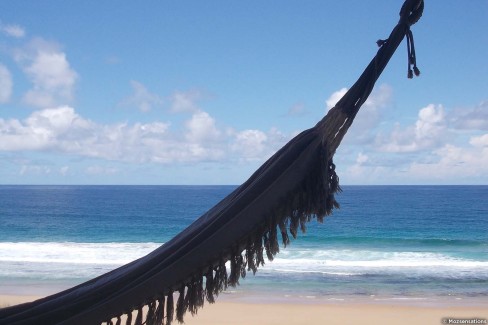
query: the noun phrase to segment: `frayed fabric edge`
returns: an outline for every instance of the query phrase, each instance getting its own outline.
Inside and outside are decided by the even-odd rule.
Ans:
[[[230,253],[210,263],[205,270],[201,270],[192,275],[191,280],[178,284],[176,307],[174,303],[173,293],[174,287],[166,289],[166,293],[149,299],[141,306],[132,307],[131,311],[126,313],[126,325],[171,325],[175,319],[180,323],[184,323],[184,316],[188,311],[193,315],[197,314],[198,309],[204,306],[205,300],[209,303],[214,303],[219,294],[228,288],[238,286],[240,278],[245,278],[248,272],[256,273],[259,267],[265,264],[264,254],[270,262],[279,252],[280,248],[278,232],[281,236],[282,247],[290,245],[290,234],[295,240],[299,231],[306,232],[306,223],[316,219],[319,223],[331,214],[334,208],[339,208],[339,204],[335,198],[335,194],[342,191],[339,185],[339,178],[336,173],[334,164],[332,159],[327,159],[326,147],[322,147],[321,157],[310,171],[307,176],[297,187],[286,194],[264,220],[262,224],[257,226],[253,231],[244,238],[237,240]],[[120,315],[115,315],[102,324],[120,323]],[[132,320],[132,312],[136,312],[136,318],[134,324]],[[222,251],[230,251],[228,247]],[[147,311],[143,318],[143,310]]]

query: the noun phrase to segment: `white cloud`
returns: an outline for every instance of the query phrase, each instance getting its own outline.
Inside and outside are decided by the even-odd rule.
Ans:
[[[363,105],[360,110],[361,111],[365,110],[371,112],[371,111],[378,112],[382,108],[386,107],[390,103],[393,93],[392,87],[387,84],[383,84],[378,87],[374,89],[366,101]]]
[[[41,110],[34,112],[26,119],[23,122],[16,119],[6,120],[0,119],[0,150],[7,151],[38,150],[43,150],[56,148],[63,144],[62,136],[68,132],[76,132],[77,129],[88,129],[91,123],[79,117],[72,108],[66,106],[58,108]]]
[[[355,119],[353,124],[347,134],[344,141],[345,144],[365,144],[372,143],[376,135],[376,129],[382,120],[384,110],[390,104],[393,93],[392,87],[386,84],[383,84],[373,90],[369,97],[360,109]],[[343,96],[347,92],[348,88],[342,88],[332,94],[326,102],[327,109],[331,109]]]
[[[69,166],[62,166],[59,170],[59,174],[63,176],[66,176],[68,174],[69,170]]]
[[[359,153],[357,157],[356,162],[359,165],[361,165],[365,163],[369,160],[368,156],[364,154],[362,153],[363,152]]]
[[[232,149],[239,152],[242,157],[248,160],[262,159],[265,154],[266,156],[266,142],[268,139],[267,135],[263,132],[259,130],[243,130],[245,131],[238,132],[235,137],[235,141],[232,146]]]
[[[150,111],[153,107],[158,106],[162,106],[163,102],[162,98],[157,95],[152,93],[141,83],[135,80],[131,81],[131,86],[133,91],[132,95],[125,99],[122,103],[122,105],[133,106],[137,107],[140,111],[145,112]]]
[[[366,101],[361,107],[360,111],[377,111],[390,103],[392,95],[393,91],[391,87],[387,84],[383,84],[378,87],[374,89]],[[345,95],[349,88],[341,88],[341,89],[332,93],[330,97],[326,101],[327,111],[334,107],[339,100]]]
[[[22,176],[34,174],[35,175],[47,175],[51,173],[51,168],[47,166],[41,165],[37,165],[33,164],[35,165],[23,165],[20,167],[19,174]]]
[[[191,112],[195,112],[199,110],[199,109],[196,103],[202,96],[201,92],[196,90],[191,90],[186,92],[176,91],[170,96],[170,103],[171,101],[170,111],[174,113]]]
[[[76,72],[72,69],[66,57],[66,54],[60,50],[57,44],[38,38],[32,40],[25,48],[15,50],[14,57],[21,66],[23,70],[32,84],[32,88],[25,93],[23,99],[26,104],[42,108],[55,106],[69,103],[73,100],[75,83],[78,77]]]
[[[173,164],[191,164],[199,162],[240,163],[250,164],[262,162],[279,149],[291,137],[274,128],[264,131],[255,129],[235,130],[229,127],[220,129],[214,117],[207,112],[197,109],[180,125],[174,126],[167,122],[102,124],[82,117],[69,105],[35,111],[23,120],[0,118],[0,151],[18,153],[35,152],[93,158],[96,163],[82,170],[86,175],[113,175],[121,173],[122,169],[110,166],[111,162]],[[337,167],[346,169],[342,179],[349,183],[377,184],[382,183],[475,183],[488,174],[488,134],[476,134],[467,139],[465,131],[459,139],[448,127],[449,115],[441,105],[431,104],[419,110],[417,120],[409,126],[403,127],[397,126],[385,141],[378,143],[383,151],[376,151],[374,146],[362,146],[360,151],[356,150],[341,152],[342,162]],[[62,176],[80,174],[72,171],[68,166],[53,166],[41,163],[22,163],[17,164],[20,174]],[[385,101],[383,96],[370,104],[377,109]]]
[[[12,93],[12,90],[13,84],[11,75],[9,71],[4,65],[0,64],[0,103],[5,103],[9,101]]]
[[[85,174],[90,175],[97,175],[95,176],[104,175],[112,175],[116,174],[120,172],[119,169],[112,167],[104,167],[96,165],[97,166],[90,166],[85,169]]]
[[[368,171],[371,167],[372,166],[365,166],[369,160],[369,156],[361,152],[357,154],[356,158],[355,163],[347,168],[347,176],[350,178],[363,178],[365,174],[366,175],[369,174]]]
[[[466,109],[460,109],[456,110],[449,115],[449,119],[454,128],[464,130],[488,130],[488,100],[485,100],[475,107]]]
[[[8,36],[16,38],[23,38],[25,35],[25,29],[18,25],[14,25],[16,24],[12,25],[0,25],[0,30],[5,34]]]
[[[327,111],[334,107],[336,104],[344,95],[348,90],[348,88],[341,88],[341,89],[331,94],[331,95],[326,101],[326,105]]]
[[[191,119],[186,122],[185,124],[187,131],[185,135],[188,140],[192,142],[201,143],[207,141],[212,141],[217,139],[220,135],[220,131],[216,128],[215,121],[207,112],[202,111],[198,111],[192,115]]]
[[[239,160],[244,161],[263,161],[267,159],[286,143],[286,142],[290,137],[286,136],[274,127],[266,133],[260,130],[252,129],[244,130],[239,132],[231,131],[233,141],[230,146],[230,148],[233,152],[238,153]]]
[[[445,144],[427,154],[416,154],[398,153],[385,155],[373,152],[367,154],[359,153],[354,163],[348,166],[342,164],[338,165],[338,173],[342,180],[350,184],[486,184],[486,176],[488,172],[488,134],[485,136],[473,137],[469,140],[469,144],[463,143],[459,145]],[[346,172],[340,172],[343,167]]]
[[[470,142],[472,146],[463,147],[447,144],[441,148],[434,151],[435,160],[427,163],[413,162],[409,169],[409,175],[413,178],[418,180],[437,181],[441,181],[445,183],[458,184],[468,183],[475,184],[486,181],[486,176],[488,173],[488,142],[487,144],[488,135],[476,138],[472,138]]]
[[[46,109],[34,112],[22,122],[16,119],[8,120],[0,119],[0,151],[50,151],[104,159],[134,162],[139,161],[148,161],[162,150],[159,145],[165,138],[169,124],[158,122],[145,124],[137,123],[130,125],[123,123],[104,125],[85,119],[78,115],[73,108],[66,106],[50,109]]]
[[[179,150],[172,151],[176,153],[179,161],[216,161],[222,159],[225,155],[225,143],[221,137],[221,132],[216,126],[215,119],[206,112],[202,111],[198,111],[193,114],[191,118],[184,123],[185,128],[184,137],[178,145],[180,146]]]
[[[469,142],[472,146],[481,148],[484,147],[488,147],[488,134],[486,134],[479,136],[475,136],[471,138]]]
[[[377,139],[378,150],[394,153],[397,152],[412,152],[435,148],[444,143],[449,136],[448,131],[446,117],[443,106],[439,105],[430,104],[419,111],[417,120],[415,125],[407,127],[403,129],[397,124],[394,129],[389,135],[385,136],[380,135]]]
[[[346,179],[352,183],[389,184],[393,183],[408,184],[420,184],[424,183],[437,184],[477,184],[485,182],[488,171],[488,133],[473,135],[466,139],[467,132],[455,132],[457,120],[453,116],[458,116],[445,111],[444,106],[431,104],[419,110],[417,120],[411,125],[402,128],[398,123],[390,133],[378,137],[377,147],[370,147],[371,151],[358,154],[356,161],[346,168]]]
[[[432,139],[434,140],[438,138],[446,128],[445,116],[444,111],[442,105],[435,105],[431,104],[426,107],[421,109],[418,115],[418,119],[415,125],[415,134],[416,138],[421,140]]]
[[[195,112],[188,120],[183,122],[183,130],[171,131],[169,123],[159,122],[130,124],[126,123],[100,124],[82,117],[70,106],[53,108],[36,111],[23,120],[14,119],[6,120],[0,118],[0,151],[12,152],[33,151],[72,155],[132,163],[190,163],[202,161],[221,161],[264,160],[284,143],[287,137],[274,128],[266,133],[258,130],[230,131],[223,138],[223,132],[217,128],[214,118],[204,111]]]

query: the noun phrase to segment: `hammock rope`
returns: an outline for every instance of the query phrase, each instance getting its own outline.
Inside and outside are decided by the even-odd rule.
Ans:
[[[360,108],[370,94],[377,80],[405,36],[407,40],[409,77],[420,73],[417,67],[413,36],[410,27],[420,19],[424,8],[424,0],[406,0],[400,11],[400,19],[387,39],[378,41],[379,50],[356,82],[316,126],[299,134],[271,157],[244,183],[174,238],[146,256],[96,278],[64,291],[32,302],[0,309],[0,324],[117,324],[122,324],[122,316],[125,315],[125,324],[169,325],[175,320],[183,322],[185,313],[196,314],[206,301],[212,303],[223,290],[237,285],[249,272],[256,273],[257,269],[265,263],[265,256],[271,262],[280,249],[279,236],[284,247],[290,244],[290,235],[296,239],[299,230],[305,231],[307,222],[315,219],[320,222],[339,206],[334,195],[341,190],[333,161],[333,156]]]

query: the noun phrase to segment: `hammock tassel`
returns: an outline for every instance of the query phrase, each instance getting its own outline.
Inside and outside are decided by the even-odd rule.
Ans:
[[[158,299],[158,305],[155,313],[156,317],[156,319],[155,323],[158,324],[158,325],[163,323],[164,315],[164,311],[165,299],[164,295]]]
[[[156,323],[156,300],[154,300],[149,304],[148,305],[148,311],[147,313],[145,325],[161,325]]]
[[[186,286],[182,285],[179,291],[179,296],[177,301],[176,312],[176,319],[179,321],[177,322],[183,323],[183,318],[184,314],[186,311],[185,297],[185,287]]]
[[[167,314],[166,319],[166,324],[169,325],[173,322],[174,316],[174,308],[173,293],[172,291],[168,294],[167,301],[166,310]]]
[[[126,325],[132,325],[132,311],[130,311],[128,312],[127,313]]]
[[[211,267],[210,266],[206,274],[205,275],[205,295],[208,302],[212,304],[216,301],[215,300],[213,293],[213,286],[214,288],[213,279],[213,268]]]
[[[139,307],[137,313],[137,315],[135,321],[135,325],[142,325],[142,321],[143,315],[142,307]]]

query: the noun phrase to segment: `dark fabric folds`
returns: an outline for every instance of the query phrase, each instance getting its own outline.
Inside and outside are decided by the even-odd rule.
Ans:
[[[33,302],[0,309],[0,324],[98,324],[102,323],[131,324],[171,324],[174,320],[182,322],[186,313],[196,314],[205,301],[213,303],[220,292],[228,287],[239,284],[239,280],[265,263],[265,256],[270,262],[282,246],[289,244],[289,236],[297,237],[298,229],[305,230],[306,223],[313,219],[321,220],[339,206],[334,196],[340,189],[333,159],[336,150],[360,108],[371,92],[376,81],[405,35],[410,33],[410,25],[416,22],[422,13],[423,0],[407,0],[401,10],[399,23],[394,28],[388,39],[382,40],[377,54],[357,81],[338,103],[316,126],[299,134],[269,159],[243,184],[174,238],[148,255],[103,275],[65,291]]]

